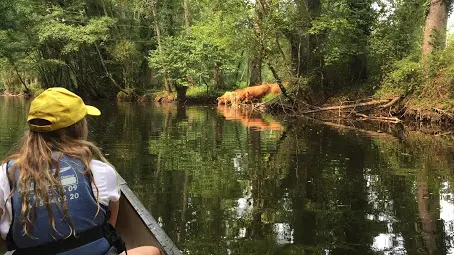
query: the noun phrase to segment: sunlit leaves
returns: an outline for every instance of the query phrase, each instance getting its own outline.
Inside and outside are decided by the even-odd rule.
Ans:
[[[78,51],[81,45],[90,45],[96,42],[106,40],[109,36],[109,27],[115,23],[114,19],[107,17],[93,18],[85,25],[68,25],[62,22],[54,20],[50,20],[39,27],[39,33],[38,37],[41,44],[43,44],[55,41],[63,42],[63,46],[62,53],[65,54]]]

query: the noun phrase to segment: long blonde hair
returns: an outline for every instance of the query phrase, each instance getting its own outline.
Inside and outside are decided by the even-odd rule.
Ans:
[[[27,131],[23,137],[22,141],[12,154],[5,159],[2,165],[10,160],[14,160],[14,165],[10,169],[8,178],[13,185],[9,199],[13,195],[16,190],[20,191],[20,197],[22,205],[20,219],[24,226],[24,233],[31,237],[32,228],[33,224],[37,217],[37,213],[38,201],[40,200],[46,208],[49,216],[49,222],[55,232],[59,233],[55,226],[55,218],[53,214],[51,204],[55,203],[65,216],[64,220],[70,228],[70,234],[67,236],[76,235],[74,227],[69,216],[67,205],[64,197],[65,193],[59,177],[60,167],[59,160],[62,155],[66,155],[80,160],[84,163],[85,173],[96,189],[96,199],[98,206],[97,212],[94,218],[98,215],[100,208],[98,196],[98,189],[94,182],[93,175],[89,167],[90,162],[94,156],[99,159],[108,164],[108,162],[103,156],[98,148],[92,143],[86,140],[87,132],[87,122],[85,118],[69,127],[50,132],[43,132]],[[32,205],[31,203],[30,188],[32,183],[34,184],[34,191],[35,197]],[[52,152],[61,152],[59,158],[52,158]],[[19,177],[16,184],[15,175],[15,171],[19,171]],[[56,190],[57,198],[55,192],[49,192],[49,190]],[[56,170],[52,171],[53,166],[56,166]]]

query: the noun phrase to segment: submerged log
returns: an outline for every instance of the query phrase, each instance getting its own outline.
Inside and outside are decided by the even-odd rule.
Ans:
[[[391,117],[373,116],[368,116],[363,114],[357,113],[356,112],[356,116],[360,117],[361,120],[368,120],[382,122],[391,123],[395,124],[400,123],[403,121],[396,117]]]
[[[337,123],[335,123],[327,121],[316,120],[316,122],[338,129],[344,130],[357,131],[362,133],[367,134],[371,136],[379,136],[394,139],[396,139],[396,137],[395,137],[390,134],[386,132],[380,131],[373,131],[361,128],[350,126],[345,125]]]

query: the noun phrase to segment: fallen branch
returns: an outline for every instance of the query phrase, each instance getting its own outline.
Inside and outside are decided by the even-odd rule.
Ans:
[[[392,106],[400,101],[400,100],[404,97],[401,96],[397,97],[392,100],[388,103],[384,105],[380,106],[380,108],[387,108]]]
[[[364,114],[354,112],[356,113],[354,114],[358,117],[367,118],[369,118],[369,116]]]
[[[454,115],[453,114],[441,109],[435,108],[434,107],[434,111],[442,115],[446,116],[450,119],[454,119]]]
[[[339,110],[353,108],[367,106],[371,106],[378,105],[391,102],[389,101],[391,100],[373,100],[373,101],[362,103],[352,105],[336,106],[321,108],[320,109],[303,112],[303,114],[317,113],[319,112],[335,110]]]
[[[454,133],[452,132],[445,132],[443,133],[435,134],[435,136],[446,136],[451,135]]]

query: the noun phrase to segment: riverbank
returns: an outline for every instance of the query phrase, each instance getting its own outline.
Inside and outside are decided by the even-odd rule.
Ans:
[[[346,124],[354,122],[353,127],[358,127],[360,123],[381,123],[396,124],[401,123],[406,127],[417,127],[424,123],[423,133],[437,135],[451,132],[454,128],[454,101],[445,99],[439,101],[415,97],[406,97],[389,94],[385,96],[369,96],[365,93],[360,94],[344,94],[333,97],[321,105],[310,105],[304,102],[297,102],[295,106],[290,105],[286,99],[282,96],[264,98],[261,103],[250,105],[241,105],[240,108],[244,108],[249,111],[267,112],[288,119],[307,117],[326,122],[337,123],[341,120]],[[179,99],[177,93],[168,93],[161,91],[147,92],[139,95],[134,91],[129,91],[129,97],[117,97],[117,101],[136,102],[145,103],[149,102],[168,103],[178,103],[186,105],[216,105],[216,98],[224,92],[218,91],[208,92],[204,89],[196,87],[187,89],[184,99]],[[3,92],[0,96],[15,97],[24,97],[24,93],[13,93]],[[383,130],[373,128],[366,129],[374,132]]]
[[[26,95],[23,93],[16,93],[4,92],[0,92],[0,96],[7,97],[22,97]]]
[[[116,99],[123,102],[139,102],[143,103],[147,102],[170,103],[197,104],[216,104],[216,98],[223,93],[220,91],[209,91],[204,87],[183,87],[185,88],[180,88],[176,91],[172,92],[162,91],[144,91],[128,90],[122,91],[118,93]]]
[[[148,102],[169,103],[180,103],[193,105],[200,104],[216,104],[216,98],[223,93],[220,91],[209,91],[207,92],[205,88],[203,90],[198,87],[188,88],[186,95],[179,96],[177,92],[173,92],[169,93],[165,91],[140,91],[133,89],[125,89],[117,94],[116,98],[111,98],[108,100],[115,100],[121,102],[137,102],[144,103]],[[26,97],[24,98],[34,97],[40,94],[44,89],[37,89],[32,91],[32,97],[22,92],[10,92],[6,91],[0,92],[0,96],[9,97]],[[83,98],[87,99],[96,100],[96,99],[89,96]]]
[[[267,112],[272,112],[279,115],[282,114],[291,116],[296,118],[301,117],[308,117],[323,121],[338,122],[342,120],[349,122],[355,121],[364,122],[371,122],[397,124],[402,123],[406,126],[418,126],[422,124],[426,125],[435,126],[442,130],[454,130],[454,103],[447,101],[431,101],[424,99],[412,97],[395,96],[393,97],[369,97],[353,100],[348,98],[340,97],[332,98],[324,104],[318,105],[312,105],[302,102],[297,102],[292,105],[282,98],[268,104],[261,105],[260,110]],[[430,133],[437,134],[439,130],[428,132]]]

